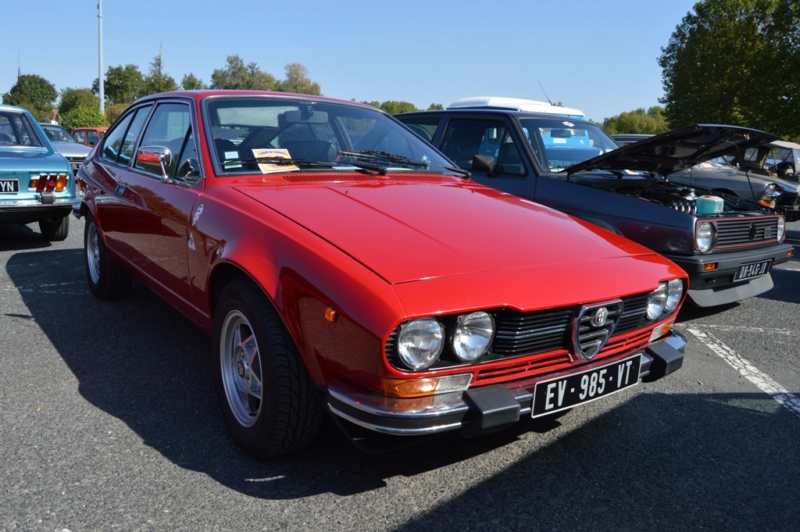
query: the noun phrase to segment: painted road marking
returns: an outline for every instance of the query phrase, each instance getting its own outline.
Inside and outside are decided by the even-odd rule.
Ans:
[[[711,334],[691,326],[688,331],[715,353],[735,369],[744,377],[783,406],[800,417],[800,397],[791,393],[767,375],[759,370],[749,361],[737,353]]]

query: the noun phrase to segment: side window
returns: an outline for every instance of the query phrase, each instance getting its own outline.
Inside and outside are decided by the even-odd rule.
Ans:
[[[76,140],[80,143],[85,143],[85,132],[83,131],[76,131],[74,135],[73,135]]]
[[[430,142],[432,141],[437,128],[440,122],[440,118],[436,117],[424,118],[413,117],[413,121],[404,121],[405,125],[425,141]]]
[[[123,165],[127,165],[131,158],[136,139],[148,114],[151,107],[149,105],[140,108],[129,114],[120,121],[109,133],[103,147],[102,158],[108,161],[118,163]]]
[[[460,167],[468,170],[472,170],[472,160],[475,155],[490,156],[494,158],[495,166],[495,173],[510,175],[526,175],[526,170],[519,147],[514,141],[505,123],[499,120],[461,119],[451,120],[445,132],[442,144],[442,151]]]
[[[173,102],[158,105],[153,114],[142,137],[141,146],[158,146],[168,148],[172,154],[170,164],[165,168],[167,177],[174,177],[184,146],[184,142],[191,134],[191,120],[190,109],[187,104]],[[152,169],[137,163],[136,168],[152,174]],[[156,176],[160,178],[160,173]]]

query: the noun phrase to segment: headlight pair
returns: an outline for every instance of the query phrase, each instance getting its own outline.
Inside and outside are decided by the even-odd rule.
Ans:
[[[651,321],[656,321],[673,313],[676,309],[682,298],[684,289],[683,281],[679,279],[674,279],[667,282],[661,282],[656,290],[651,293],[648,301],[647,312],[647,319]]]
[[[397,340],[397,352],[402,363],[411,370],[418,371],[428,369],[438,361],[448,342],[448,332],[440,321],[434,318],[423,318],[409,321],[401,325]],[[449,346],[454,356],[462,362],[473,362],[488,352],[495,332],[494,320],[488,313],[481,311],[458,316],[450,334]]]

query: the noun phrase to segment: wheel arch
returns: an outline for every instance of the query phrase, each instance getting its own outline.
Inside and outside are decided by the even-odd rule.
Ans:
[[[213,323],[217,308],[220,303],[219,299],[225,287],[236,280],[241,279],[246,280],[259,290],[264,295],[283,323],[292,339],[306,369],[315,382],[322,382],[321,371],[315,359],[305,356],[305,343],[301,327],[293,317],[297,315],[297,312],[286,308],[286,303],[280,295],[280,281],[276,278],[270,280],[269,285],[276,287],[276,291],[272,293],[266,289],[264,284],[248,272],[246,268],[239,264],[228,262],[221,262],[212,269],[209,279],[208,287],[209,307],[211,319],[211,328],[213,329]]]

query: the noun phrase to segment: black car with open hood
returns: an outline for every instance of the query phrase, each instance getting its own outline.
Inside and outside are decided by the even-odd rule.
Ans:
[[[477,108],[454,106],[445,110],[400,114],[396,118],[444,152],[457,166],[470,171],[473,180],[558,209],[644,244],[679,264],[690,276],[689,299],[699,306],[708,307],[731,303],[763,293],[773,287],[770,268],[791,258],[793,246],[784,243],[785,219],[779,212],[739,198],[709,194],[704,188],[672,182],[667,176],[717,157],[734,155],[777,138],[769,133],[737,126],[706,124],[689,125],[620,148],[598,125],[571,114],[560,114],[556,106],[537,112],[487,105]],[[527,228],[509,227],[514,232]]]

